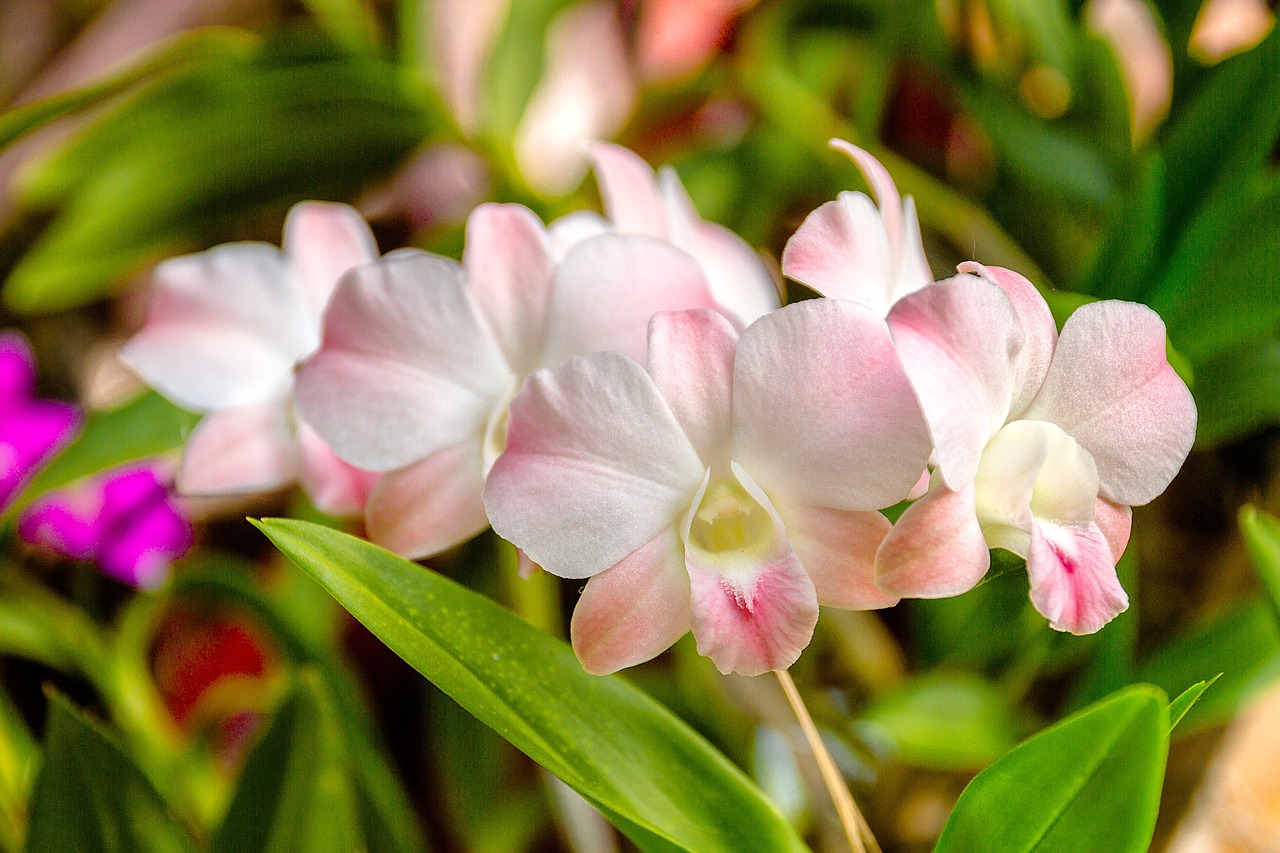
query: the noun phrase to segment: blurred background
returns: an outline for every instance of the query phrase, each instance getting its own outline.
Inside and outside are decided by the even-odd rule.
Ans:
[[[5,0],[0,6],[0,312],[31,340],[39,368],[38,397],[74,401],[87,411],[83,432],[17,496],[4,517],[0,596],[0,850],[24,850],[51,702],[87,709],[143,770],[201,847],[224,818],[259,746],[289,686],[305,678],[325,699],[307,748],[347,779],[354,849],[490,852],[631,850],[565,789],[418,676],[274,551],[243,517],[288,514],[329,524],[294,491],[249,500],[181,501],[195,539],[166,582],[142,593],[78,560],[18,541],[12,520],[38,499],[142,459],[170,465],[196,418],[142,388],[115,356],[143,319],[150,268],[163,258],[242,238],[278,243],[285,211],[302,198],[349,201],[371,221],[383,252],[407,244],[458,256],[466,214],[481,200],[524,202],[546,220],[599,202],[582,146],[609,138],[678,171],[703,216],[736,230],[776,268],[783,245],[809,211],[864,180],[826,141],[839,136],[872,151],[916,204],[935,276],[970,258],[1019,270],[1044,291],[1060,320],[1089,298],[1144,301],[1166,320],[1174,364],[1191,386],[1201,414],[1196,449],[1164,497],[1135,511],[1134,537],[1119,568],[1134,605],[1094,637],[1058,635],[1028,605],[1025,575],[998,560],[992,580],[957,600],[904,603],[882,613],[828,612],[794,673],[885,851],[928,851],[966,781],[1030,733],[1124,684],[1147,680],[1172,694],[1223,673],[1174,733],[1155,850],[1280,851],[1280,540],[1265,534],[1277,500],[1280,375],[1280,52],[1273,4],[1258,0],[590,0]],[[686,637],[672,652],[628,674],[748,771],[820,849],[841,849],[824,797],[773,682],[720,677]],[[429,564],[561,635],[578,586],[543,575],[522,582],[503,546],[488,533]],[[789,299],[813,295],[788,282]]]

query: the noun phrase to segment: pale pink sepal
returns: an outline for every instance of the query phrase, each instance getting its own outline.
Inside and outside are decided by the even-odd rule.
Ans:
[[[1096,524],[1062,526],[1038,520],[1033,527],[1027,564],[1030,581],[1030,596],[1037,610],[1049,619],[1054,629],[1079,635],[1095,633],[1114,617],[1128,608],[1128,597],[1117,578],[1111,548]]]
[[[299,474],[299,452],[293,429],[292,416],[283,400],[274,400],[266,403],[221,410],[205,414],[188,438],[177,477],[176,490],[183,495],[206,496],[270,491],[291,484]]]
[[[723,315],[713,310],[706,309],[694,311],[663,312],[653,316],[649,330],[648,370],[657,387],[706,465],[713,465],[728,443],[732,411],[733,366],[738,333]]]
[[[1100,496],[1095,503],[1095,521],[1108,542],[1114,561],[1118,562],[1126,548],[1130,537],[1132,522],[1132,510],[1130,506],[1110,501]]]
[[[919,398],[932,435],[939,474],[949,488],[958,489],[973,481],[986,441],[1005,421],[1013,391],[1014,370],[1023,342],[1023,334],[1009,299],[997,285],[972,276],[962,275],[910,294],[895,305],[887,318],[894,344]]]
[[[887,593],[904,597],[939,598],[959,595],[973,588],[987,572],[990,562],[989,548],[975,514],[975,492],[971,484],[958,491],[952,491],[939,482],[923,497],[908,507],[881,544],[875,560],[876,583]]]
[[[588,577],[610,567],[678,521],[702,479],[705,467],[649,375],[634,361],[614,352],[576,358],[530,375],[510,405],[506,450],[489,472],[483,497],[495,532],[524,549],[532,559],[555,575],[576,578]]]
[[[770,492],[802,503],[846,509],[878,510],[904,499],[928,461],[931,442],[917,399],[896,354],[885,322],[864,306],[844,300],[814,299],[781,308],[760,319],[743,333],[738,346],[734,372],[733,456]]]
[[[707,488],[706,479],[694,498],[682,525],[686,566],[690,577],[692,626],[699,653],[710,658],[721,672],[752,676],[790,667],[810,641],[819,613],[815,586],[790,544],[784,524],[767,496],[736,462],[732,470],[739,484],[767,513],[772,523],[772,537],[761,553],[709,552],[691,544],[690,526]]]
[[[594,142],[589,149],[606,216],[618,231],[667,238],[666,209],[658,188],[655,172],[644,160],[626,148],[608,142]]]
[[[1167,362],[1164,324],[1152,310],[1139,304],[1110,300],[1081,306],[1064,325],[1044,386],[1024,417],[1053,421],[1069,433],[1095,458],[1103,497],[1132,506],[1148,503],[1161,493],[1177,473],[1195,441],[1196,408],[1189,390]]]
[[[446,447],[410,466],[385,473],[372,491],[366,510],[366,528],[371,541],[409,559],[418,559],[436,554],[467,540],[484,530],[489,524],[481,496],[484,484],[482,454],[479,441],[471,440]]]
[[[286,218],[282,248],[310,315],[318,325],[339,278],[349,269],[378,258],[377,246],[369,226],[357,211],[345,204],[304,202],[294,206]]]
[[[776,506],[779,514],[784,518],[792,547],[814,584],[819,603],[825,606],[859,610],[884,608],[897,604],[898,596],[888,594],[875,584],[874,569],[877,550],[891,528],[890,521],[878,512],[834,509],[826,507],[790,503]]]
[[[298,443],[301,455],[301,469],[299,477],[302,487],[316,508],[327,514],[337,517],[353,517],[363,514],[370,495],[380,475],[351,465],[339,458],[315,431],[305,423],[297,421]]]
[[[585,670],[592,674],[603,675],[647,661],[664,651],[690,630],[690,580],[684,565],[680,537],[672,526],[612,567],[590,578],[574,610],[570,627],[572,645]]]

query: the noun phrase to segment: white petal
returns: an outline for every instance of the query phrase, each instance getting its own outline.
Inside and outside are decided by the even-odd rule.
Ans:
[[[213,496],[271,491],[291,484],[299,474],[299,452],[288,407],[283,400],[274,400],[266,403],[211,412],[203,417],[188,439],[177,478],[177,490],[186,495]]]
[[[286,219],[283,246],[292,274],[313,322],[317,339],[324,310],[341,275],[351,268],[376,259],[378,254],[376,243],[367,223],[353,208],[343,204],[304,202],[293,206]]]
[[[370,496],[366,512],[366,524],[370,540],[407,558],[418,559],[436,554],[463,543],[489,526],[482,499],[484,483],[482,456],[479,442],[472,440],[445,447],[419,462],[384,474]]]
[[[734,358],[738,335],[728,319],[716,311],[704,309],[678,312],[663,312],[655,315],[650,325],[649,348],[649,373],[707,468],[727,458],[732,412],[732,381]]]

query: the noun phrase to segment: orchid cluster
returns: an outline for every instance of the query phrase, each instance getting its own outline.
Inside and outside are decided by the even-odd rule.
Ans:
[[[821,606],[880,609],[906,597],[952,597],[974,587],[989,569],[989,548],[1005,548],[1026,559],[1033,604],[1059,631],[1093,633],[1128,606],[1114,567],[1129,538],[1130,507],[1150,501],[1166,488],[1192,446],[1196,416],[1191,396],[1166,359],[1164,324],[1143,305],[1111,301],[1082,306],[1059,332],[1040,292],[1018,273],[969,262],[951,279],[932,281],[913,207],[869,153],[837,141],[862,169],[877,199],[849,191],[813,212],[786,246],[781,269],[822,296],[780,308],[777,281],[757,254],[736,235],[699,217],[673,170],[656,173],[627,150],[601,143],[591,149],[606,213],[577,212],[547,225],[522,205],[483,204],[469,216],[462,262],[410,249],[378,256],[369,227],[346,206],[304,202],[289,215],[282,250],[256,242],[227,245],[160,265],[147,325],[124,349],[125,360],[163,395],[206,416],[188,442],[177,485],[194,495],[260,491],[300,480],[319,508],[337,514],[363,514],[370,539],[408,557],[426,557],[456,546],[489,526],[519,549],[527,567],[587,581],[571,622],[572,643],[586,670],[603,674],[653,658],[692,629],[699,648],[722,671],[753,674],[790,667],[811,639]],[[895,525],[881,511],[914,497]]]

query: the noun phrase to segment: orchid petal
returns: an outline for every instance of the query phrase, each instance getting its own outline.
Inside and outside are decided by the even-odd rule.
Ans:
[[[714,465],[727,446],[731,427],[733,366],[738,334],[729,321],[716,311],[704,309],[675,312],[662,312],[655,315],[650,324],[649,341],[649,374],[706,466]]]
[[[613,232],[613,228],[605,218],[594,211],[586,210],[578,210],[565,215],[554,221],[548,227],[548,234],[553,255],[559,261],[576,244],[590,237]]]
[[[10,331],[0,333],[0,412],[6,412],[30,399],[35,389],[36,377],[34,356],[29,343],[22,334]]]
[[[704,525],[704,498],[708,497],[708,478],[704,480],[683,520],[682,533],[691,589],[692,628],[700,654],[711,658],[721,672],[754,675],[791,666],[809,643],[818,618],[818,602],[814,585],[789,542],[784,524],[767,496],[741,466],[733,462],[732,469],[737,484],[755,505],[746,509],[749,514],[765,513],[759,537],[746,546],[721,549],[700,546],[700,537],[693,527],[696,521]]]
[[[294,393],[300,414],[342,458],[359,467],[376,471],[402,467],[441,449],[482,433],[492,411],[513,380],[498,347],[477,314],[462,281],[458,266],[450,260],[406,249],[347,273],[336,292],[326,318],[324,345],[299,371]]]
[[[898,353],[918,395],[932,434],[939,473],[948,487],[957,491],[973,480],[986,441],[1006,420],[1012,393],[1013,372],[1024,337],[1009,299],[997,285],[971,276],[962,275],[911,294],[898,302],[890,313],[888,321]]]
[[[961,273],[971,273],[993,282],[1001,288],[1009,299],[1023,331],[1023,345],[1013,365],[1013,394],[1010,405],[1009,419],[1020,418],[1042,386],[1052,360],[1058,337],[1057,328],[1051,311],[1044,298],[1031,282],[1016,272],[998,267],[986,267],[975,262],[964,262],[957,267]]]
[[[0,419],[0,507],[5,506],[43,465],[72,439],[81,422],[81,414],[75,406],[57,401],[34,399],[22,404],[12,404]]]
[[[353,267],[375,260],[378,256],[377,246],[369,226],[355,209],[343,204],[304,202],[294,206],[287,216],[284,229],[283,248],[295,283],[307,308],[307,314],[318,328],[325,309],[341,275]]]
[[[337,517],[352,517],[362,515],[371,492],[381,475],[351,465],[340,458],[311,427],[299,421],[296,425],[301,458],[300,482],[315,508],[329,515]]]
[[[1054,629],[1079,635],[1095,633],[1114,617],[1128,608],[1128,598],[1116,575],[1112,553],[1105,536],[1094,523],[1064,526],[1037,520],[1033,528],[1027,566],[1030,579],[1030,596],[1037,610],[1049,619]]]
[[[639,364],[614,352],[577,358],[531,375],[510,405],[506,450],[492,466],[484,493],[493,528],[547,570],[562,577],[585,578],[609,568],[677,522],[702,478],[704,466],[650,377]]]
[[[842,300],[814,299],[779,309],[755,322],[740,338],[734,369],[733,456],[752,472],[768,492],[799,502],[841,509],[879,510],[904,498],[925,467],[930,451],[928,431],[908,379],[896,355],[885,323],[863,306]]]
[[[898,598],[883,591],[875,584],[874,569],[877,550],[891,528],[890,521],[878,512],[842,510],[795,503],[775,503],[779,515],[784,519],[791,545],[814,584],[819,603],[826,606],[861,610],[888,607],[897,603]]]
[[[893,292],[891,247],[878,210],[867,195],[847,191],[839,193],[836,200],[825,203],[809,214],[785,245],[781,261],[783,274],[808,286],[823,296],[846,299],[862,303],[881,316],[885,316],[900,294]]]
[[[1095,521],[1108,543],[1114,560],[1118,562],[1126,548],[1130,537],[1132,522],[1132,510],[1130,506],[1110,501],[1100,496],[1095,505]]]
[[[571,357],[599,351],[618,351],[642,363],[646,357],[648,324],[654,313],[715,306],[703,275],[694,258],[657,238],[631,234],[605,234],[582,241],[571,249],[555,271],[553,300],[548,312],[548,338],[541,364],[552,365]]]
[[[262,403],[287,393],[295,363],[316,347],[316,330],[311,324],[280,250],[264,244],[238,243],[219,246],[202,253],[168,260],[158,265],[146,327],[122,347],[121,357],[154,388],[183,407],[199,411]]]
[[[291,484],[299,474],[299,453],[290,412],[283,399],[264,403],[221,410],[206,414],[188,438],[177,478],[177,488],[182,494],[208,496],[270,491]]]
[[[658,174],[658,182],[666,212],[667,236],[672,243],[692,255],[702,268],[717,304],[724,309],[744,328],[760,317],[780,306],[779,283],[757,254],[742,238],[723,226],[702,220],[674,170],[665,166]]]
[[[641,234],[664,239],[668,237],[666,211],[653,169],[641,158],[626,148],[606,142],[595,142],[590,147],[590,153],[606,216],[619,232]]]
[[[887,536],[876,555],[875,578],[880,588],[894,595],[919,598],[943,598],[962,594],[976,586],[986,573],[990,564],[989,549],[975,513],[975,490],[972,484],[953,492],[940,481],[923,497],[907,508]]]
[[[528,209],[519,205],[484,204],[476,208],[468,219],[463,263],[466,281],[475,302],[505,354],[507,362],[517,374],[524,374],[537,367],[536,360],[544,345],[547,315],[551,294],[553,260],[547,234],[540,220]]]
[[[371,541],[410,559],[418,559],[439,553],[468,540],[489,526],[482,498],[484,479],[481,448],[478,441],[470,440],[446,447],[412,465],[384,474],[371,493],[366,512],[366,527]]]
[[[672,526],[612,567],[590,578],[574,610],[570,627],[572,645],[585,670],[592,674],[603,675],[650,660],[668,648],[690,630],[690,580],[684,565],[680,538]]]
[[[899,242],[902,236],[903,224],[901,216],[902,199],[890,174],[878,160],[867,151],[842,139],[833,138],[828,141],[829,147],[846,155],[853,161],[866,180],[883,218],[885,230],[889,236],[891,242]]]
[[[1190,450],[1195,437],[1196,411],[1190,392],[1167,362],[1164,324],[1154,312],[1142,305],[1109,300],[1081,306],[1067,321],[1042,389],[1025,416],[1052,421],[1072,435],[1093,456],[1098,468],[1103,496],[1128,505],[1145,504],[1161,493],[1177,473]]]

